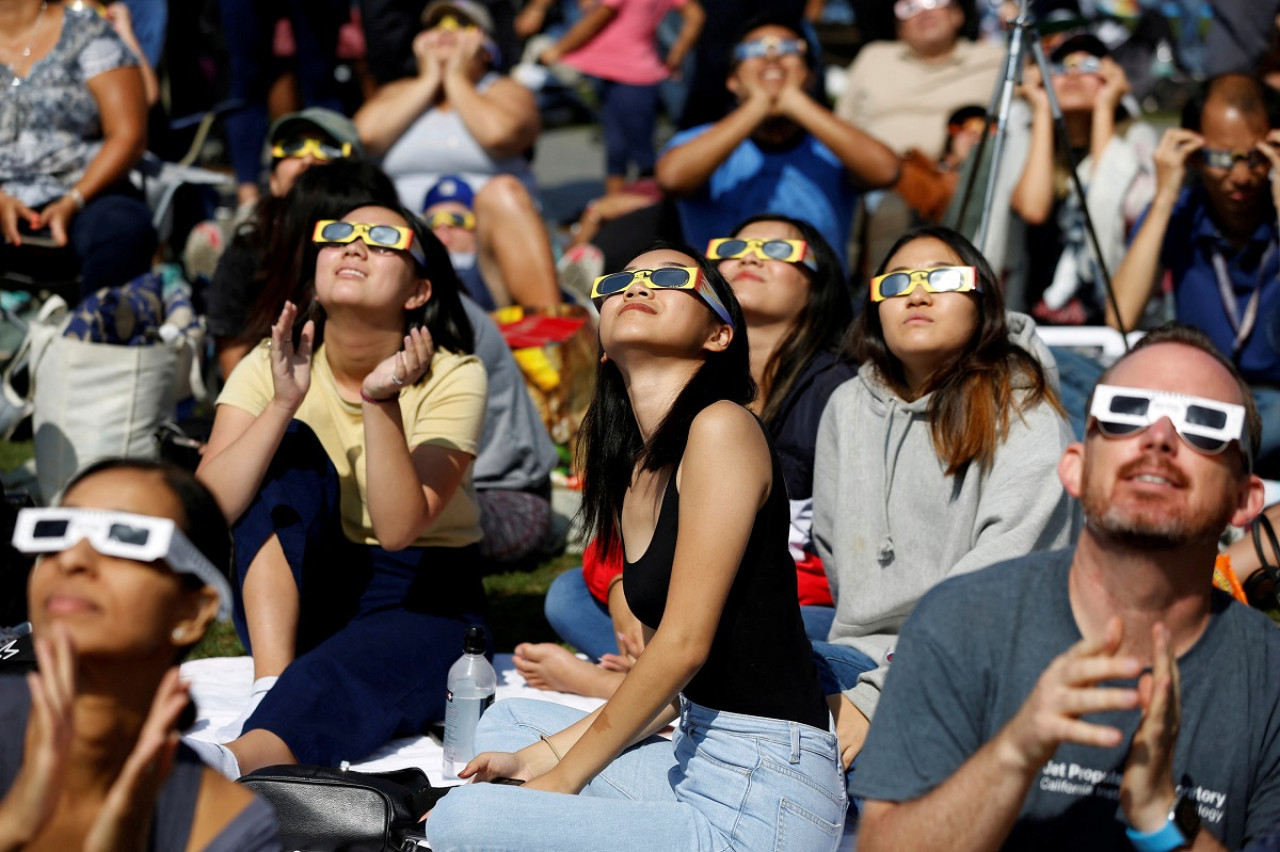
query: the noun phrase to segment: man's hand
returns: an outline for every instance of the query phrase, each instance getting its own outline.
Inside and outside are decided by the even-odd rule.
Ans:
[[[1165,132],[1154,153],[1156,169],[1157,195],[1164,195],[1168,201],[1176,200],[1185,179],[1187,163],[1190,156],[1204,146],[1204,138],[1196,132],[1180,128],[1171,128]]]
[[[999,754],[1003,763],[1017,771],[1031,773],[1043,766],[1063,742],[1108,748],[1121,745],[1123,734],[1119,729],[1082,721],[1080,716],[1107,711],[1132,709],[1140,703],[1137,689],[1099,686],[1101,682],[1136,678],[1141,672],[1141,663],[1132,656],[1116,656],[1124,632],[1119,617],[1112,617],[1102,638],[1082,640],[1052,661],[1019,711],[997,735]]]
[[[1273,200],[1278,210],[1280,207],[1280,130],[1272,129],[1268,133],[1264,140],[1259,140],[1254,147],[1266,156],[1271,165],[1271,173],[1270,178]]]
[[[841,755],[842,767],[846,772],[863,747],[871,723],[860,710],[842,693],[825,696],[836,725],[836,729]]]
[[[1159,830],[1165,823],[1176,796],[1172,773],[1174,750],[1180,722],[1180,693],[1179,672],[1168,629],[1162,624],[1156,624],[1152,629],[1153,665],[1151,673],[1141,678],[1138,691],[1144,717],[1133,738],[1120,789],[1120,802],[1129,825],[1138,831],[1149,832]]]

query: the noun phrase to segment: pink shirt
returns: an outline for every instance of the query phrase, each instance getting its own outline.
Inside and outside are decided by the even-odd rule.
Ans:
[[[606,6],[616,10],[616,15],[589,43],[562,57],[563,62],[586,74],[614,82],[632,85],[654,85],[670,76],[657,52],[655,37],[656,31],[668,11],[682,7],[686,0],[599,0]]]

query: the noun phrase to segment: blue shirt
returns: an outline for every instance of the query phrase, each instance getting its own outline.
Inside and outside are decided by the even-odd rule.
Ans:
[[[1202,187],[1184,189],[1172,212],[1161,251],[1161,264],[1172,274],[1177,321],[1203,330],[1222,352],[1230,358],[1237,335],[1225,310],[1212,260],[1215,247],[1225,261],[1237,305],[1237,317],[1243,317],[1252,294],[1261,286],[1256,323],[1235,361],[1245,380],[1251,384],[1280,384],[1280,241],[1275,212],[1270,206],[1247,243],[1238,252],[1224,239],[1209,215],[1209,201]],[[1147,217],[1145,212],[1132,233],[1136,234]],[[1259,268],[1266,258],[1265,268]]]
[[[845,166],[832,151],[810,134],[805,133],[796,144],[783,150],[764,150],[750,138],[741,143],[712,174],[707,183],[692,195],[677,202],[685,241],[703,251],[710,239],[731,236],[733,227],[747,217],[764,213],[774,213],[809,222],[817,228],[840,256],[842,264],[847,267],[846,246],[849,236],[854,208],[859,197],[848,176]],[[677,133],[665,148],[664,153],[701,135],[714,126],[709,123]]]

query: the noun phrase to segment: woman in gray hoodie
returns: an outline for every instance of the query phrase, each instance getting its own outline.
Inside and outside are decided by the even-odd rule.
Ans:
[[[815,462],[813,535],[829,579],[837,611],[827,643],[815,643],[815,652],[837,726],[846,770],[860,749],[875,709],[900,628],[922,595],[944,579],[1033,551],[1066,546],[1075,534],[1075,513],[1055,473],[1058,460],[1072,437],[1051,381],[1052,359],[1028,316],[1005,312],[1001,291],[987,261],[967,239],[949,228],[927,227],[910,232],[897,241],[871,283],[871,303],[851,328],[845,344],[862,365],[857,376],[837,389],[825,410],[819,431]]]

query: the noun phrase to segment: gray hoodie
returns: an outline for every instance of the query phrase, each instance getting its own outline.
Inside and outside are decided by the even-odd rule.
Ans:
[[[900,628],[921,597],[942,580],[1034,551],[1061,548],[1072,542],[1079,528],[1078,514],[1056,475],[1057,464],[1072,436],[1067,421],[1045,402],[1010,418],[1008,435],[997,451],[990,469],[972,463],[960,475],[949,477],[934,448],[927,413],[931,394],[907,403],[880,382],[878,371],[869,363],[833,394],[820,423],[815,457],[813,537],[828,577],[837,609],[828,641],[852,646],[879,664],[844,695],[868,718],[872,719]],[[1029,316],[1009,313],[1010,338],[1040,359],[1052,384],[1056,386],[1057,371]]]

